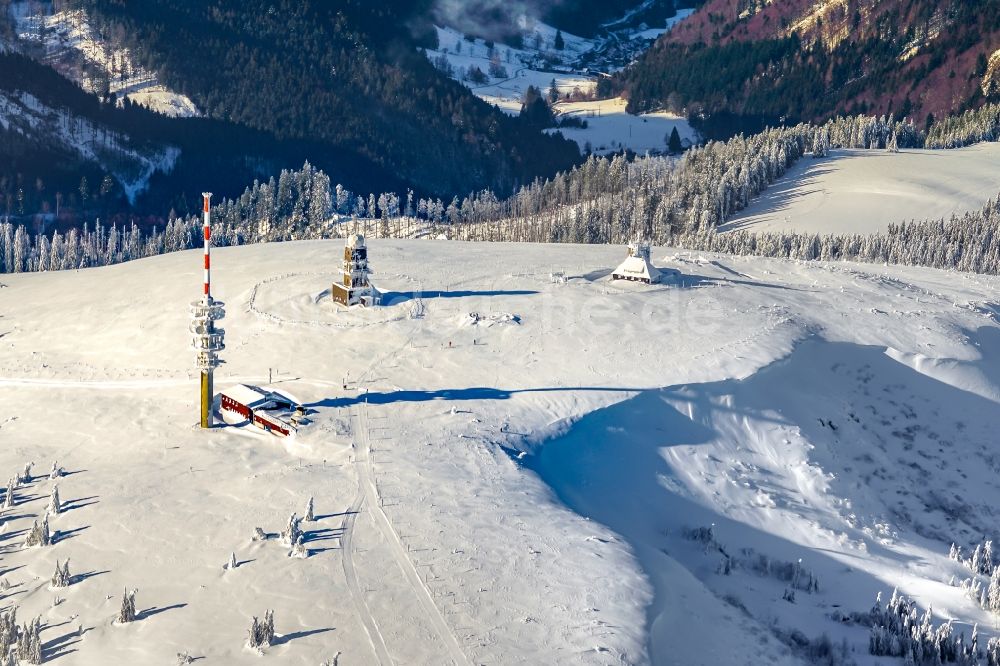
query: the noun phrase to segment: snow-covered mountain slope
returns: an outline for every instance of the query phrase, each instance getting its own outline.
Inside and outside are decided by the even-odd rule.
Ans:
[[[427,241],[372,241],[369,250],[386,306],[366,311],[338,311],[327,294],[343,244],[325,240],[220,249],[213,260],[215,294],[227,303],[225,364],[215,376],[218,390],[239,382],[274,385],[309,406],[313,423],[287,441],[234,426],[205,432],[195,428],[197,388],[187,334],[187,304],[199,296],[201,252],[184,252],[102,269],[2,276],[0,291],[0,466],[9,476],[33,460],[36,476],[2,518],[0,576],[12,585],[0,595],[24,620],[41,614],[47,653],[63,664],[169,663],[180,651],[216,663],[243,663],[250,619],[274,608],[278,641],[267,652],[284,663],[317,663],[341,655],[340,663],[809,664],[809,642],[826,633],[858,663],[867,663],[868,628],[844,619],[896,586],[963,630],[979,621],[983,643],[992,621],[949,580],[962,569],[946,557],[952,540],[964,546],[993,534],[1000,500],[992,442],[1000,400],[998,279],[930,270],[727,258],[654,251],[656,265],[675,271],[667,284],[648,287],[607,281],[622,249],[598,246],[473,244]],[[68,510],[50,520],[57,542],[47,548],[21,549],[26,529],[41,516],[53,482],[42,478],[54,459],[70,473],[58,483]],[[275,534],[314,495],[317,521],[305,524],[310,557],[295,560],[274,540],[251,542],[255,526]],[[124,587],[137,588],[138,623],[113,626]],[[80,579],[67,589],[48,589],[55,561],[69,558]],[[223,571],[232,552],[241,565]]]
[[[27,0],[15,0],[9,4],[9,12],[18,40],[24,45],[40,49],[45,62],[89,92],[101,93],[105,90],[116,95],[120,102],[127,99],[169,116],[186,117],[200,115],[192,100],[184,95],[168,89],[158,81],[156,75],[139,65],[128,49],[113,45],[92,27],[86,12],[82,10],[68,10],[56,11],[51,1]]]
[[[958,150],[904,150],[898,153],[839,149],[820,159],[804,158],[779,181],[724,226],[723,230],[742,229],[827,234],[866,234],[884,231],[888,225],[906,221],[947,218],[980,208],[1000,192],[1000,143],[983,143]]]
[[[166,173],[172,170],[181,151],[175,147],[143,146],[123,135],[64,109],[51,108],[29,93],[0,91],[0,127],[78,157],[84,161],[98,164],[116,177],[130,201],[147,188],[152,175],[158,171]]]
[[[469,39],[459,30],[437,27],[438,49],[426,51],[427,56],[437,67],[468,87],[479,97],[513,115],[519,114],[528,86],[541,90],[547,99],[553,98],[553,84],[560,99],[571,96],[555,104],[553,109],[559,118],[574,116],[586,121],[587,127],[566,127],[558,129],[583,149],[589,145],[594,152],[604,154],[627,149],[640,154],[664,151],[670,131],[676,126],[683,139],[693,140],[697,134],[684,118],[664,112],[630,115],[625,113],[626,101],[619,99],[587,100],[594,93],[599,77],[618,70],[665,32],[691,14],[691,10],[682,10],[661,28],[610,28],[603,37],[589,39],[558,31],[545,23],[522,18],[523,47],[519,48],[480,39]],[[557,33],[563,38],[563,48],[557,49],[555,44]]]

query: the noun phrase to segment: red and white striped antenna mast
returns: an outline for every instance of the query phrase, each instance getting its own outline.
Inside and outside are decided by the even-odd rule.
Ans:
[[[214,371],[222,362],[219,358],[219,352],[225,349],[224,339],[225,331],[216,327],[215,322],[225,317],[224,303],[214,300],[211,293],[211,193],[203,193],[203,201],[204,273],[203,298],[191,303],[192,322],[189,330],[193,333],[192,347],[197,354],[196,366],[201,372],[200,396],[201,428],[211,428],[213,424],[212,408],[214,397]]]

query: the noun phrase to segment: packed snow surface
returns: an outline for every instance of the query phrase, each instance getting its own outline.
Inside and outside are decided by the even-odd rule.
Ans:
[[[835,150],[827,157],[816,159],[804,157],[780,180],[723,227],[727,230],[748,228],[757,231],[787,231],[822,234],[865,234],[885,231],[889,224],[897,224],[904,221],[949,218],[953,215],[979,209],[989,200],[1000,194],[1000,143],[982,143],[970,147],[952,150],[903,150],[898,153],[855,150]]]
[[[176,664],[178,652],[225,665],[257,659],[243,648],[252,617],[275,610],[276,641],[264,658],[279,663],[413,664],[805,664],[801,638],[845,641],[858,664],[867,664],[868,628],[841,619],[870,608],[877,592],[898,588],[966,632],[978,621],[983,644],[992,620],[948,580],[963,570],[946,556],[952,540],[964,547],[995,533],[1000,503],[995,437],[1000,421],[999,279],[922,269],[744,259],[654,249],[654,265],[678,272],[667,285],[618,284],[607,278],[625,248],[377,240],[368,242],[385,308],[341,310],[328,297],[344,243],[315,241],[219,249],[213,260],[214,295],[227,303],[225,363],[216,375],[217,390],[239,383],[274,388],[303,402],[312,422],[286,440],[243,426],[197,429],[197,384],[187,330],[188,304],[201,293],[201,252],[193,250],[100,269],[0,276],[0,469],[5,479],[34,461],[34,473],[0,526],[0,599],[25,621],[39,614],[47,657],[65,665]],[[66,510],[50,518],[55,544],[24,550],[25,532],[46,508],[53,460],[68,473],[57,482]],[[291,557],[278,538],[293,511],[302,516],[314,496],[316,521],[302,523],[307,558]],[[136,589],[136,623],[114,626],[125,588]],[[72,586],[50,590],[55,563],[71,558]],[[727,576],[720,547],[733,558]]]

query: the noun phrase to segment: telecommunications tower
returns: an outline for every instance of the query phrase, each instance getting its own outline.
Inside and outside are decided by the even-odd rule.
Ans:
[[[211,428],[213,424],[212,409],[214,394],[214,371],[222,362],[217,354],[225,349],[224,341],[225,331],[216,327],[215,322],[225,317],[224,303],[213,299],[211,295],[210,280],[211,217],[210,206],[211,193],[204,193],[204,220],[203,224],[204,242],[204,288],[203,298],[191,303],[190,307],[192,318],[190,331],[193,335],[192,346],[197,355],[196,366],[200,371],[200,420],[202,428]]]

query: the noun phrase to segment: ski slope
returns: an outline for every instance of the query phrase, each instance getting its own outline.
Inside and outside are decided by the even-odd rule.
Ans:
[[[855,150],[833,150],[828,157],[817,159],[806,157],[792,167],[785,176],[724,226],[724,230],[745,229],[823,234],[867,234],[885,231],[888,225],[905,221],[949,218],[953,215],[980,209],[989,200],[1000,194],[1000,143],[983,143],[957,150],[905,150],[895,153]]]
[[[199,296],[201,251],[178,253],[101,269],[0,276],[0,469],[4,480],[32,460],[36,475],[0,525],[0,602],[17,605],[19,620],[41,615],[46,654],[64,666],[175,663],[178,652],[224,665],[257,659],[243,647],[251,618],[274,608],[277,639],[264,658],[277,663],[407,664],[809,664],[798,636],[846,641],[857,664],[867,664],[868,628],[840,620],[897,587],[966,633],[978,621],[983,643],[993,621],[949,581],[962,569],[946,557],[952,540],[964,546],[994,534],[1000,497],[993,435],[1000,423],[999,279],[922,269],[744,259],[654,250],[654,264],[680,273],[668,285],[646,286],[608,282],[624,249],[598,246],[477,244],[423,240],[372,241],[368,246],[385,307],[364,311],[337,310],[327,293],[343,245],[335,240],[218,249],[213,259],[214,293],[227,304],[225,365],[216,374],[217,390],[238,382],[269,383],[304,402],[314,422],[287,441],[245,428],[197,429],[197,385],[187,334],[187,304]],[[42,514],[53,483],[44,476],[55,459],[70,473],[58,483],[68,510],[52,518],[55,545],[21,549],[25,531]],[[275,535],[314,496],[317,521],[304,524],[310,557],[295,560],[275,540],[251,541],[255,526]],[[796,565],[819,584],[784,601],[790,583],[773,572]],[[114,626],[124,587],[137,590],[138,622]],[[70,558],[78,580],[67,589],[48,589],[55,561]],[[737,563],[727,576],[718,550],[688,536],[705,527]],[[240,566],[223,571],[232,552]],[[762,555],[775,569],[754,567]]]

